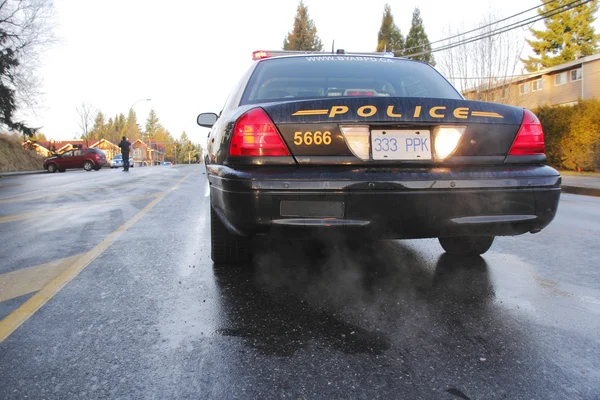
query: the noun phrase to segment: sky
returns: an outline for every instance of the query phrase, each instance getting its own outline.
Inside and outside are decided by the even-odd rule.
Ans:
[[[84,102],[103,112],[107,119],[119,113],[126,114],[133,103],[140,99],[152,99],[136,103],[134,109],[142,126],[151,108],[155,110],[162,124],[177,138],[184,130],[193,142],[200,143],[205,139],[207,131],[196,124],[196,117],[201,112],[219,112],[231,89],[250,66],[252,51],[281,49],[284,37],[292,28],[298,0],[208,1],[171,0],[167,2],[152,0],[54,0],[56,43],[48,47],[42,54],[38,72],[42,80],[41,95],[33,112],[25,112],[21,115],[31,126],[42,127],[41,132],[55,140],[71,139],[81,135],[76,108]],[[540,4],[539,0],[506,0],[502,2],[470,0],[441,1],[345,0],[304,0],[326,50],[330,50],[334,39],[335,47],[351,51],[374,51],[384,6],[389,2],[396,23],[405,36],[408,32],[414,7],[419,7],[430,42],[446,37],[449,26],[471,28],[491,12],[501,16],[508,16]],[[524,37],[527,33],[526,28],[519,28]],[[596,20],[596,32],[600,30]]]

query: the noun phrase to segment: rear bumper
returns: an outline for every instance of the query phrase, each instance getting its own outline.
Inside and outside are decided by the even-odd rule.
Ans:
[[[297,168],[283,169],[247,168],[242,170],[221,166],[208,166],[208,173],[211,190],[211,202],[217,213],[232,232],[242,235],[251,235],[277,232],[297,236],[313,235],[317,232],[357,235],[386,238],[420,238],[467,235],[514,235],[541,230],[553,220],[558,206],[561,178],[557,171],[547,166],[464,168],[405,169]]]

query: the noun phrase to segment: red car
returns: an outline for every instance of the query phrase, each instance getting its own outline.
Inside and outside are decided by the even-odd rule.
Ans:
[[[53,173],[57,171],[64,172],[68,169],[73,169],[82,168],[87,171],[98,170],[103,166],[107,166],[108,164],[104,154],[101,150],[93,148],[86,149],[75,149],[64,153],[60,155],[47,158],[44,162],[43,168]]]

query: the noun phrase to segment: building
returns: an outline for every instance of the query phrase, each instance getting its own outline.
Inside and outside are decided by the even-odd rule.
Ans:
[[[87,148],[89,143],[89,148],[99,148],[105,153],[107,161],[111,161],[116,154],[121,154],[121,150],[117,144],[105,139],[85,141],[86,140],[44,141],[36,141],[29,139],[23,143],[23,148],[28,149],[32,149],[44,157],[48,157],[66,152],[75,148]],[[165,145],[151,140],[146,142],[139,139],[132,143],[131,150],[131,156],[133,157],[135,166],[145,166],[161,164],[165,159],[166,149]]]
[[[463,92],[466,99],[496,102],[533,109],[545,105],[559,105],[563,106],[574,105],[580,100],[586,100],[594,98],[600,99],[600,54],[596,54],[519,77],[506,80],[501,79]]]
[[[132,149],[132,155],[135,166],[154,165],[161,164],[164,160],[166,152],[165,145],[157,143],[151,140],[145,142],[139,139],[132,143],[131,147]]]
[[[121,150],[119,146],[112,142],[105,139],[101,139],[98,141],[94,140],[92,145],[91,143],[89,148],[96,148],[101,149],[104,153],[106,157],[107,161],[111,161],[114,158],[115,154],[120,154]]]

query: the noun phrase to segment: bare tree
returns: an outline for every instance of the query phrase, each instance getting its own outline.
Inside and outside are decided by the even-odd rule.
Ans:
[[[514,98],[514,94],[504,88],[509,88],[510,84],[521,71],[521,64],[520,57],[524,47],[523,37],[516,31],[510,31],[501,34],[488,37],[484,39],[445,50],[440,55],[439,68],[461,92],[469,91],[474,93],[473,99],[487,101],[510,103]],[[501,26],[493,22],[501,19],[491,11],[488,16],[477,25],[484,28],[478,31],[476,35],[489,33],[497,29]],[[450,43],[457,43],[469,37],[459,33],[467,30],[463,26],[456,29],[448,28],[448,36],[455,36]]]
[[[11,130],[19,130],[28,135],[34,133],[25,123],[15,121],[15,112],[22,108],[27,107],[32,110],[35,105],[39,92],[40,80],[37,74],[37,67],[40,63],[40,56],[49,43],[53,42],[54,38],[52,32],[53,6],[52,0],[0,0],[0,125]]]
[[[80,106],[76,108],[78,116],[78,124],[86,141],[86,147],[89,147],[89,131],[94,122],[95,111],[94,111],[92,106],[88,103],[82,102]]]

